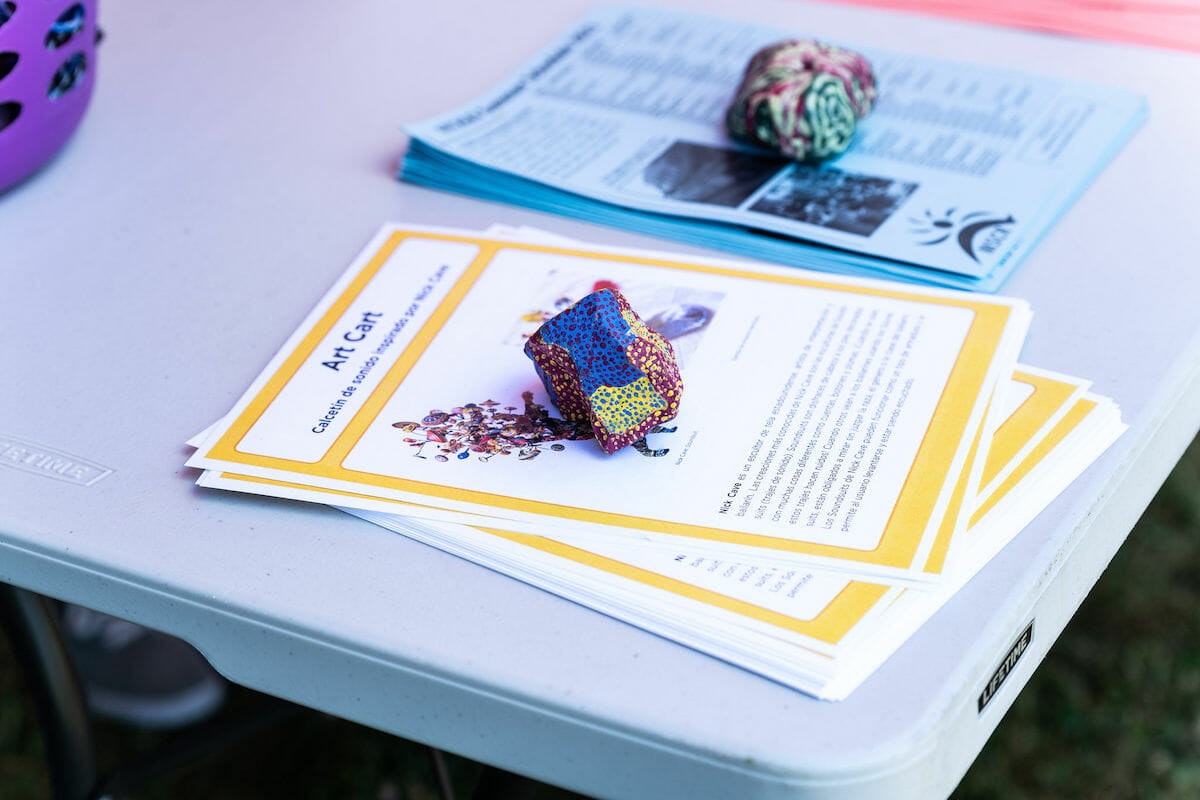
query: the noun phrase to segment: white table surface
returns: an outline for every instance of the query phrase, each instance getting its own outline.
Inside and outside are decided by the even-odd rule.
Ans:
[[[663,241],[398,183],[392,175],[406,144],[399,125],[449,109],[491,84],[582,13],[584,2],[412,3],[365,0],[354,3],[105,1],[96,93],[82,127],[61,155],[32,180],[0,196],[0,432],[97,462],[116,472],[88,487],[0,467],[0,579],[184,635],[238,683],[585,793],[618,797],[929,797],[950,792],[1200,425],[1196,186],[1200,186],[1200,105],[1182,87],[1200,86],[1200,59],[1178,53],[1095,43],[858,8],[747,0],[733,7],[711,0],[687,4],[818,35],[1130,87],[1149,96],[1150,120],[1051,231],[1002,291],[1029,299],[1036,313],[1024,361],[1088,378],[1120,404],[1132,430],[846,702],[827,704],[330,509],[194,488],[183,441],[223,414],[381,222],[392,221],[480,228],[497,222],[534,225],[588,241],[663,248]],[[990,707],[978,715],[975,699],[1021,628],[1036,617],[1034,643]]]

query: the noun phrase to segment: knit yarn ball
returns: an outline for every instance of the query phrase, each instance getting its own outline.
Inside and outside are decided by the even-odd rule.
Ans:
[[[824,160],[841,154],[849,145],[858,120],[868,113],[876,97],[875,79],[870,64],[862,55],[846,49],[812,40],[788,40],[763,48],[751,58],[733,102],[726,113],[726,125],[731,135],[740,141],[777,151],[796,160]]]

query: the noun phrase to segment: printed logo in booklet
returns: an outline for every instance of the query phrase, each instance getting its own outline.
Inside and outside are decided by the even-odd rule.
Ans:
[[[1012,214],[1002,215],[982,210],[960,213],[957,208],[952,207],[939,214],[927,208],[922,217],[909,217],[910,231],[920,246],[935,246],[952,239],[967,256],[978,263],[981,256],[992,256],[1008,241],[1017,221]]]

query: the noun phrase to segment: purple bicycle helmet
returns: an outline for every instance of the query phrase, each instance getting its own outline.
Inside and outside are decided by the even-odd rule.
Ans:
[[[94,86],[97,0],[0,0],[0,192],[34,172],[58,151],[78,125],[87,107]]]

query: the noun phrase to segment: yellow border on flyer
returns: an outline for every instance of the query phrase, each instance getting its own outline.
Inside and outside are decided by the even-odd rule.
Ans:
[[[972,516],[968,527],[975,524],[987,513],[1021,480],[1059,445],[1099,404],[1094,399],[1082,398],[1075,403],[1067,414],[1063,417],[1010,475],[985,499],[980,504]]]
[[[853,629],[886,593],[890,587],[852,580],[813,620],[802,620],[672,578],[545,537],[508,531],[478,527],[477,529],[527,546],[666,591],[670,592],[834,645]]]
[[[418,494],[501,509],[759,547],[911,570],[960,444],[972,432],[967,430],[976,398],[980,395],[997,347],[1012,314],[1011,306],[965,297],[924,296],[920,291],[848,285],[829,280],[780,274],[765,274],[732,267],[591,251],[582,248],[497,241],[486,237],[394,230],[206,454],[211,459]],[[973,312],[971,325],[895,506],[877,546],[868,551],[607,512],[349,470],[341,464],[493,258],[504,249],[640,264],[664,268],[962,308]],[[408,238],[474,244],[480,251],[323,457],[311,463],[241,452],[237,445],[396,249]]]
[[[956,483],[953,495],[943,518],[925,567],[926,571],[940,573],[943,569],[962,513],[971,471],[982,441],[983,425],[979,425],[966,462]]]
[[[889,590],[889,586],[852,580],[813,620],[803,620],[648,570],[597,554],[547,537],[497,529],[489,526],[471,525],[476,530],[492,535],[631,580],[729,611],[830,644],[835,645],[858,624]],[[337,497],[358,497],[378,501],[382,499],[370,495],[311,486],[273,479],[223,472],[219,476],[227,480],[278,486],[332,495],[330,502],[336,503]],[[402,507],[412,508],[420,505],[397,500],[381,500]]]
[[[1013,380],[1033,387],[1033,393],[996,429],[985,463],[980,485],[986,487],[1051,418],[1060,410],[1074,392],[1080,388],[1078,384],[1069,383],[1052,378],[1019,371],[1013,373]]]

